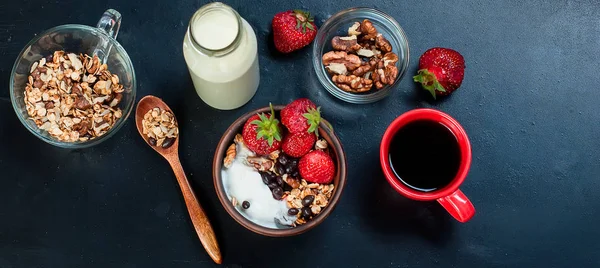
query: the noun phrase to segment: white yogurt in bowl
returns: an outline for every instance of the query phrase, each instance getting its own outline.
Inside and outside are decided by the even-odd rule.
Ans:
[[[246,164],[246,157],[255,155],[243,145],[237,144],[237,155],[229,168],[223,168],[221,171],[224,189],[230,202],[234,197],[237,201],[236,210],[246,218],[255,223],[264,227],[278,229],[285,228],[289,228],[296,219],[296,216],[290,216],[287,214],[288,208],[285,200],[278,200],[274,199],[270,189],[263,182],[260,174],[252,167]],[[243,201],[248,201],[250,205],[249,209],[243,209],[241,205]],[[280,222],[277,225],[276,221]]]

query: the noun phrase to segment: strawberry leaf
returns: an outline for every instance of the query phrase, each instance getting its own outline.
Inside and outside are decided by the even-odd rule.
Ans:
[[[265,113],[258,114],[259,118],[260,119],[250,122],[258,127],[256,130],[257,134],[256,138],[257,140],[264,139],[268,142],[269,146],[272,146],[275,140],[280,141],[282,138],[280,132],[279,124],[279,120],[276,119],[272,105],[270,103],[271,112],[268,117]]]
[[[434,99],[436,99],[436,91],[442,92],[446,92],[445,88],[440,84],[437,78],[434,73],[431,72],[426,69],[420,69],[422,70],[418,70],[418,74],[417,75],[413,77],[414,82],[417,82],[421,84],[423,88],[431,93]]]
[[[293,10],[292,14],[296,19],[296,29],[299,30],[301,29],[302,33],[306,33],[307,28],[312,31],[315,31],[314,27],[311,23],[315,20],[314,19],[310,14],[309,12],[301,10]]]
[[[307,113],[303,114],[303,115],[307,120],[307,122],[309,125],[308,133],[314,133],[318,138],[318,127],[321,121],[320,108],[321,107],[314,108],[310,107],[307,109]]]

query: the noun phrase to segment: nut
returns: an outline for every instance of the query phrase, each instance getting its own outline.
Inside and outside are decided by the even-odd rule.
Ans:
[[[352,36],[344,37],[336,36],[332,39],[331,43],[334,50],[339,51],[353,52],[357,51],[362,48],[361,47],[357,42],[357,36],[355,35],[350,35]]]
[[[391,64],[391,65],[395,65],[398,61],[399,60],[397,55],[396,54],[392,52],[385,53],[382,60],[383,60],[384,66],[387,66]]]
[[[345,91],[358,93],[359,92],[364,92],[370,90],[373,84],[372,80],[361,77],[354,75],[347,76],[345,75],[337,75],[333,76],[332,80],[337,86]]]
[[[279,156],[281,152],[278,150],[276,150],[272,152],[269,155],[269,159],[274,160],[276,160]]]
[[[341,63],[330,63],[329,65],[325,67],[330,74],[347,74],[348,72],[348,71],[345,65]]]
[[[366,74],[368,72],[372,71],[374,68],[367,63],[363,63],[360,67],[355,70],[354,70],[352,74],[356,76],[362,76]]]
[[[376,28],[374,26],[370,20],[366,19],[364,19],[360,26],[360,31],[363,35],[362,40],[366,40],[371,41],[375,40],[376,37],[378,33]]]
[[[384,53],[390,52],[392,51],[392,47],[389,41],[381,34],[377,34],[376,39],[376,45],[377,49],[378,49]]]
[[[355,22],[352,26],[348,28],[348,37],[343,37],[337,36],[332,39],[332,46],[334,50],[324,54],[322,60],[328,73],[332,76],[332,80],[338,88],[348,92],[356,93],[365,92],[371,90],[374,84],[377,89],[381,89],[386,85],[392,85],[397,78],[398,70],[395,66],[398,60],[398,56],[392,52],[392,48],[391,44],[382,34],[378,33],[376,28],[370,20],[366,19],[361,22]]]
[[[323,150],[327,149],[328,145],[327,141],[323,139],[319,139],[315,144],[315,149],[318,150]]]
[[[343,51],[331,51],[324,54],[322,58],[324,65],[329,65],[332,63],[340,63],[345,65],[348,71],[352,71],[361,66],[362,62],[360,58],[357,55],[349,54]]]
[[[234,143],[230,145],[226,151],[226,156],[224,159],[224,166],[227,168],[229,168],[232,164],[236,156],[236,144]]]
[[[274,166],[274,161],[266,157],[260,156],[248,156],[247,158],[247,162],[251,165],[258,171],[263,171],[263,172],[271,170]]]
[[[358,50],[357,51],[357,55],[369,58],[375,56],[375,54],[374,50],[372,50],[362,48]]]
[[[357,36],[361,34],[360,30],[361,26],[361,23],[359,22],[355,22],[352,26],[348,28],[348,35],[351,36]]]

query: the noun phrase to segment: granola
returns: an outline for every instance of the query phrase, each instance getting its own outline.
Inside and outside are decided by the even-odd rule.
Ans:
[[[320,213],[329,203],[335,188],[334,184],[319,184],[313,183],[309,184],[303,178],[299,185],[299,187],[287,192],[286,200],[288,208],[295,209],[294,212],[297,212],[297,219],[294,225],[302,225]],[[312,200],[309,204],[303,203],[304,200]],[[310,214],[307,216],[306,210],[310,210]]]
[[[123,115],[122,111],[118,106],[122,99],[124,88],[116,74],[111,74],[106,64],[102,64],[96,55],[93,56],[56,51],[52,54],[32,64],[24,92],[26,109],[29,116],[41,130],[45,130],[53,137],[60,141],[69,142],[82,142],[97,138],[107,133]]]
[[[172,145],[178,136],[179,132],[177,122],[174,116],[170,111],[156,107],[146,112],[142,121],[143,130],[143,134],[148,137],[148,142],[153,146],[168,148]]]

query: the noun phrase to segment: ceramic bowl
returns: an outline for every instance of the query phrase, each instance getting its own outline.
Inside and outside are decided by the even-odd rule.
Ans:
[[[335,190],[327,206],[315,217],[305,224],[294,227],[284,228],[280,229],[270,228],[255,223],[247,218],[234,207],[226,192],[223,182],[221,174],[223,167],[223,162],[227,149],[234,141],[236,134],[241,133],[245,122],[252,116],[258,113],[266,113],[270,112],[270,107],[265,107],[260,109],[249,112],[237,119],[226,131],[219,142],[216,150],[213,162],[213,179],[218,198],[225,209],[233,219],[247,229],[258,234],[274,237],[283,237],[301,234],[321,224],[332,212],[339,201],[346,183],[347,170],[345,154],[340,141],[335,135],[327,122],[321,122],[319,128],[319,136],[326,140],[330,149],[331,155],[336,167],[336,173],[332,183],[335,185]],[[285,106],[273,106],[277,115]]]

